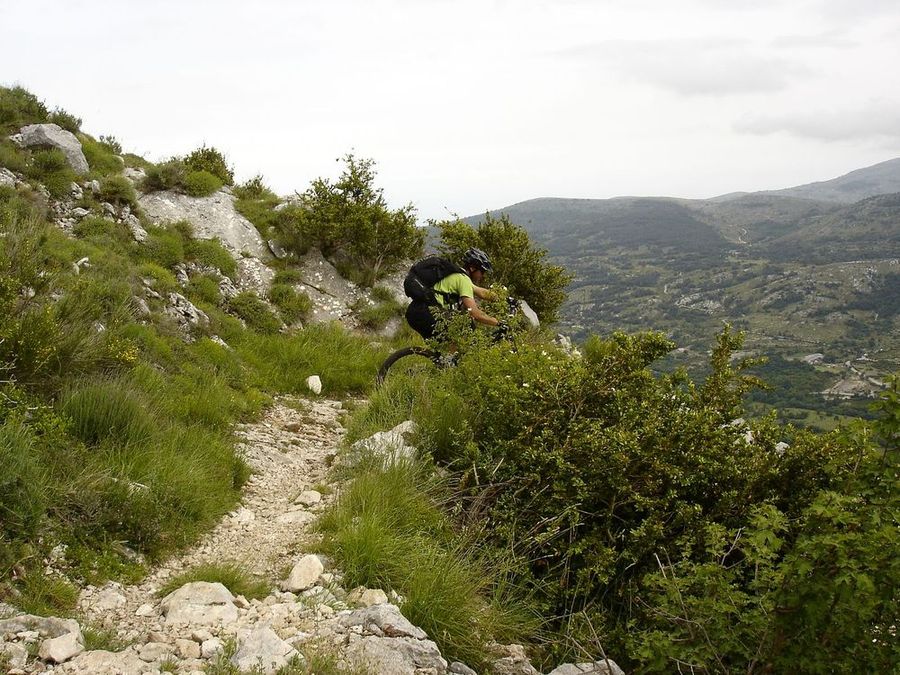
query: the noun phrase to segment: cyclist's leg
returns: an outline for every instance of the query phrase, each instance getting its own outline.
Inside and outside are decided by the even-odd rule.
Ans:
[[[429,304],[414,301],[407,307],[406,314],[406,318],[411,328],[415,330],[426,340],[431,339],[434,335],[436,323],[436,319]]]

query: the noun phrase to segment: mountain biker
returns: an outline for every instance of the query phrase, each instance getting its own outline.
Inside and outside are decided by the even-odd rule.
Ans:
[[[426,339],[434,338],[438,315],[453,310],[465,310],[475,322],[494,327],[505,328],[506,324],[489,315],[479,308],[477,299],[493,299],[497,297],[489,290],[479,286],[486,274],[493,271],[491,261],[485,252],[476,248],[470,248],[462,255],[462,267],[450,266],[459,271],[452,271],[431,286],[431,292],[426,299],[413,299],[406,312],[406,317],[410,326]]]

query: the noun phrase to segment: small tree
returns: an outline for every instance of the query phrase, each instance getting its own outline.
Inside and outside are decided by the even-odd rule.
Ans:
[[[460,220],[431,223],[441,231],[440,252],[458,261],[468,247],[477,247],[486,251],[491,258],[494,269],[494,280],[508,287],[513,295],[524,298],[538,314],[543,322],[552,323],[558,320],[558,310],[566,298],[565,288],[574,277],[562,267],[546,262],[547,251],[534,245],[525,229],[511,222],[505,213],[496,219],[487,213],[484,219],[476,228]]]
[[[333,183],[326,178],[317,178],[301,196],[301,207],[290,212],[289,216],[276,222],[284,243],[302,254],[311,246],[319,247],[325,256],[345,260],[361,273],[361,281],[370,285],[396,268],[403,260],[418,256],[423,249],[425,233],[423,229],[416,226],[414,207],[410,204],[394,211],[388,208],[381,188],[375,187],[375,162],[371,159],[358,159],[350,153],[344,157],[346,167],[338,180]]]

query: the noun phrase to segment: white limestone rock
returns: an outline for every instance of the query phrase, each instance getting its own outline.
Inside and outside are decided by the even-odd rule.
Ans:
[[[315,490],[304,490],[294,501],[294,503],[308,507],[314,506],[320,503],[322,499],[322,494]]]
[[[39,650],[38,655],[41,660],[59,664],[67,661],[84,651],[84,645],[83,640],[80,635],[73,632],[69,632],[54,638],[47,639],[42,642]]]
[[[314,555],[306,555],[297,562],[293,568],[289,576],[281,585],[282,590],[286,591],[295,592],[303,591],[312,587],[318,580],[324,570],[324,566],[318,556]]]
[[[416,449],[406,443],[405,436],[415,431],[415,423],[408,420],[399,424],[389,431],[377,432],[368,438],[358,441],[352,445],[353,450],[363,453],[370,453],[392,459],[411,458],[415,456]]]
[[[433,641],[399,637],[395,638],[381,638],[372,636],[352,637],[346,651],[348,661],[354,666],[384,675],[416,675],[423,672],[442,673],[447,672],[447,662],[441,655],[437,646]]]
[[[306,385],[309,390],[313,393],[317,395],[321,394],[322,390],[322,383],[320,377],[317,375],[311,375],[306,380]]]
[[[548,675],[624,675],[624,671],[612,660],[606,659],[593,662],[580,663],[574,664],[570,663],[561,665],[551,671]]]
[[[360,586],[351,591],[347,597],[347,601],[349,604],[361,607],[369,607],[380,604],[388,604],[388,599],[387,594],[381,589],[370,589]]]
[[[22,147],[53,147],[62,151],[67,161],[75,172],[81,175],[89,174],[90,168],[83,152],[81,144],[77,137],[70,132],[53,123],[28,125],[20,129],[19,133],[9,138]]]
[[[415,626],[404,617],[397,606],[390,604],[381,604],[356,610],[340,618],[340,624],[346,628],[361,626],[364,632],[379,637],[408,637],[418,640],[427,640],[427,635],[422,629]]]
[[[241,631],[238,635],[238,650],[231,659],[231,663],[242,670],[258,669],[266,675],[270,675],[288,664],[289,660],[299,654],[292,646],[283,640],[269,627],[263,627],[248,631]]]
[[[192,582],[169,594],[159,603],[167,624],[179,624],[208,625],[233,623],[238,617],[238,611],[234,603],[234,597],[222,583]]]

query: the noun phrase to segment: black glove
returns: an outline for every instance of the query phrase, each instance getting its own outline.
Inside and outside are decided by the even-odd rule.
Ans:
[[[515,313],[519,309],[520,301],[512,296],[508,296],[506,301],[507,301],[508,308],[511,313]]]
[[[500,321],[495,329],[493,337],[495,341],[498,341],[507,337],[508,337],[510,331],[510,327],[508,323]]]

